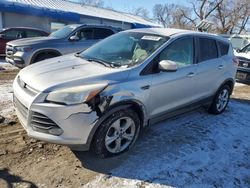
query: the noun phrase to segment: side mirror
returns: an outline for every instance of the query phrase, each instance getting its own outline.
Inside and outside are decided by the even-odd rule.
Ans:
[[[3,39],[5,38],[5,34],[0,34],[0,38]]]
[[[72,41],[79,41],[80,39],[78,36],[74,35],[70,37],[69,40]]]
[[[236,50],[237,53],[240,53],[240,49],[238,47]]]
[[[163,60],[159,62],[159,69],[162,71],[169,72],[173,72],[177,71],[177,69],[178,67],[176,62],[169,60]]]

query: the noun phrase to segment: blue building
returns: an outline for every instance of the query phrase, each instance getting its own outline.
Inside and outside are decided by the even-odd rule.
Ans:
[[[39,28],[50,32],[59,28],[65,25],[74,23],[97,24],[112,25],[110,26],[118,27],[124,29],[147,27],[158,27],[160,26],[150,21],[134,15],[122,12],[115,11],[113,10],[83,5],[65,0],[0,0],[0,28],[11,27],[16,27],[20,26],[31,27]]]

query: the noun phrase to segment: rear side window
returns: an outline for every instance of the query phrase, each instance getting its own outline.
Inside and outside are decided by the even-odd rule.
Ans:
[[[95,29],[94,32],[94,37],[92,38],[97,39],[103,39],[115,33],[113,31],[109,29],[99,28],[100,29]]]
[[[221,56],[227,55],[228,53],[229,48],[229,44],[228,44],[224,42],[218,41],[218,46],[220,53]]]
[[[32,37],[36,37],[43,36],[43,34],[41,32],[37,31],[26,30],[26,36],[27,38]]]
[[[16,30],[12,29],[14,30],[9,30],[4,33],[5,37],[5,39],[9,39],[10,40],[24,38],[25,36],[25,34],[23,30],[19,30],[19,29]]]
[[[199,60],[200,62],[216,58],[218,57],[218,53],[216,43],[216,41],[212,39],[206,38],[199,38],[200,54],[200,58]]]

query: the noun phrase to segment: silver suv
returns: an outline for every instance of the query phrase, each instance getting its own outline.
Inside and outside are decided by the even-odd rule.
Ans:
[[[91,147],[98,156],[105,157],[118,154],[127,150],[132,146],[138,136],[140,130],[146,126],[174,115],[205,105],[210,113],[219,114],[223,112],[228,104],[229,98],[233,90],[237,64],[232,48],[228,41],[217,36],[190,31],[154,28],[156,29],[149,29],[130,30],[116,34],[94,45],[80,54],[68,55],[47,60],[30,66],[20,71],[13,84],[14,92],[14,100],[18,117],[29,136],[49,142],[67,145],[74,149],[87,150]]]
[[[24,39],[15,40],[7,43],[6,48],[6,61],[20,68],[24,67],[42,60],[55,57],[66,54],[82,51],[88,48],[100,40],[120,31],[120,29],[107,26],[99,25],[80,25],[77,24],[73,25],[69,25],[59,30],[54,32],[47,37],[40,37]]]

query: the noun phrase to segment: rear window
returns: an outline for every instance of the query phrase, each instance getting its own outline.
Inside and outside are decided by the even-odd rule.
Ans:
[[[212,39],[206,38],[199,38],[200,52],[200,62],[216,58],[218,57],[218,53],[216,43],[216,41]]]
[[[109,29],[99,28],[101,29],[95,29],[94,32],[94,39],[103,39],[115,33],[111,30]]]
[[[220,53],[221,56],[227,55],[228,53],[229,48],[229,44],[228,44],[224,42],[218,41],[218,46]]]

